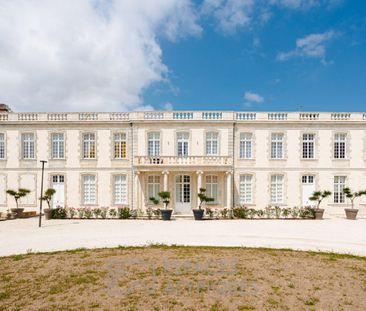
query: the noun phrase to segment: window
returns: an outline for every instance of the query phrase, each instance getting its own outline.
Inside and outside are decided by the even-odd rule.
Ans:
[[[283,141],[284,135],[280,133],[273,133],[271,136],[271,158],[274,159],[281,159],[284,157],[283,150]]]
[[[305,159],[313,159],[314,157],[314,145],[315,135],[313,134],[303,134],[302,145],[302,158]]]
[[[96,179],[95,175],[84,175],[83,178],[83,204],[96,204]]]
[[[250,133],[241,133],[240,136],[240,158],[243,158],[248,159],[252,158],[252,134]]]
[[[185,133],[177,133],[177,152],[178,156],[184,156],[182,157],[188,156],[188,147],[189,133],[183,132]]]
[[[207,175],[206,178],[206,194],[209,198],[213,198],[214,199],[213,203],[217,203],[218,201],[218,177],[215,175]]]
[[[35,159],[35,143],[34,134],[32,133],[26,133],[22,134],[22,158],[25,159]]]
[[[252,203],[252,175],[241,175],[240,178],[239,193],[240,191],[240,203],[243,204],[248,203]]]
[[[148,156],[160,156],[160,133],[158,132],[152,132],[148,133]]]
[[[334,203],[345,203],[345,195],[343,192],[344,187],[345,189],[346,177],[344,176],[335,176],[334,179]]]
[[[206,135],[206,155],[218,155],[218,133],[214,132],[208,132]]]
[[[5,159],[6,150],[5,149],[5,135],[4,133],[0,133],[0,159]]]
[[[64,134],[62,133],[54,133],[51,135],[52,145],[52,159],[63,159],[65,155],[64,150],[65,143],[64,140]]]
[[[114,177],[114,204],[126,204],[127,202],[127,179],[126,175],[117,175],[115,176]]]
[[[334,158],[337,159],[345,159],[346,157],[346,134],[341,133],[337,133],[334,137]]]
[[[283,176],[281,175],[272,175],[271,178],[271,202],[274,203],[283,203]]]
[[[302,184],[314,184],[314,176],[312,175],[306,175],[302,176]]]
[[[95,134],[93,133],[86,133],[84,134],[83,135],[83,158],[86,159],[95,159],[96,157],[96,147]]]
[[[126,134],[124,133],[115,133],[114,136],[114,157],[115,159],[119,159],[126,158],[126,144],[127,146],[126,138]]]
[[[148,176],[148,198],[150,202],[150,198],[153,197],[157,199],[159,198],[158,194],[160,191],[160,176],[156,175],[151,175],[153,176]]]

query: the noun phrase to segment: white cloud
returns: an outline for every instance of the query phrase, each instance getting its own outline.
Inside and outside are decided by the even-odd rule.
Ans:
[[[6,1],[0,0],[0,79],[1,101],[7,103],[15,110],[31,111],[48,110],[58,111],[93,110],[127,110],[153,108],[143,104],[141,96],[142,92],[153,83],[165,80],[168,69],[162,60],[162,51],[157,38],[162,35],[171,40],[175,40],[183,36],[200,34],[201,29],[197,22],[197,18],[190,0],[138,0],[134,1],[124,0],[67,0],[63,1],[43,0],[18,0]]]
[[[281,61],[285,61],[291,58],[298,57],[303,57],[318,58],[325,62],[326,50],[326,45],[329,41],[337,36],[337,33],[333,31],[329,31],[322,33],[315,33],[296,40],[296,47],[294,50],[287,52],[281,52],[277,55],[277,59]]]
[[[246,100],[246,105],[249,106],[252,104],[260,104],[264,102],[264,98],[260,95],[256,93],[250,91],[246,91],[244,95],[244,99]]]
[[[239,28],[244,27],[249,25],[251,21],[254,5],[254,0],[205,0],[202,7],[202,11],[204,14],[211,15],[216,19],[218,24],[218,28],[225,33],[230,33],[234,32]]]
[[[276,5],[291,9],[297,9],[302,8],[307,9],[312,7],[321,5],[322,1],[320,0],[270,0],[269,3],[273,5]]]
[[[172,111],[173,110],[173,106],[172,103],[168,102],[167,102],[163,105],[163,109],[167,111]]]

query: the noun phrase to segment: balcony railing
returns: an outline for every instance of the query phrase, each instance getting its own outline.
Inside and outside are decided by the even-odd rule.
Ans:
[[[366,112],[270,112],[245,112],[223,111],[163,111],[139,112],[51,112],[47,113],[37,112],[23,112],[19,113],[9,112],[0,112],[0,122],[18,122],[22,123],[29,122],[35,123],[42,122],[90,122],[129,122],[133,121],[152,122],[164,122],[168,121],[181,122],[210,122],[214,123],[219,122],[230,122],[245,123],[250,122],[263,123],[310,122],[350,122],[355,121],[362,122],[366,122]]]
[[[157,157],[143,156],[135,156],[135,164],[143,166],[178,166],[189,165],[212,166],[223,166],[232,165],[232,158],[228,156],[189,156],[185,157],[171,156],[161,156]]]

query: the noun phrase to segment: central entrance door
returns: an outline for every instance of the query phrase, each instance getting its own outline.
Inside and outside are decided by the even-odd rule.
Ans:
[[[179,175],[177,176],[176,177],[176,192],[175,209],[175,213],[180,214],[191,214],[192,210],[191,205],[191,179],[189,175]]]
[[[312,175],[305,175],[303,176],[302,177],[302,205],[305,206],[310,206],[314,205],[314,202],[310,201],[309,199],[312,195],[315,190],[314,176]]]
[[[56,191],[52,199],[52,207],[55,208],[60,207],[64,207],[64,195],[65,197],[64,190],[64,175],[53,175],[52,178],[52,188]]]

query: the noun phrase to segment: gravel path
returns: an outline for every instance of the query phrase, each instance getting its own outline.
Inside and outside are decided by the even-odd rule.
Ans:
[[[43,221],[43,227],[38,229],[38,218],[5,221],[0,222],[0,256],[24,253],[28,251],[37,252],[42,252],[73,249],[81,247],[92,248],[143,245],[153,243],[157,243],[200,246],[237,246],[256,247],[289,248],[299,250],[329,251],[366,256],[366,219],[360,219],[353,221],[342,219],[326,219],[321,221],[305,220],[217,220],[208,221],[180,220],[166,222],[155,220],[57,220]]]

